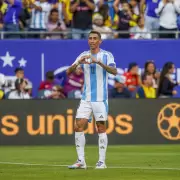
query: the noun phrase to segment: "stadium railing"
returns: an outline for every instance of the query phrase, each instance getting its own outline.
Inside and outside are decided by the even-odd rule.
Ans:
[[[21,31],[15,32],[11,31],[13,32],[8,31],[10,32],[2,31],[0,33],[0,38],[1,40],[6,39],[5,35],[28,35],[26,36],[31,35],[63,35],[61,34],[66,35],[72,35],[73,33],[70,29],[69,31],[52,32],[36,31]],[[120,34],[135,34],[139,33],[144,34],[153,34],[151,35],[156,34],[156,35],[163,34],[175,34],[175,39],[179,39],[180,38],[179,33],[180,35],[180,31],[151,31],[145,32],[129,31],[115,31],[113,32],[104,33],[106,32],[101,33],[103,34],[107,34],[111,35]],[[76,34],[84,34],[86,33],[76,32],[78,33],[74,33]],[[157,40],[157,37],[156,38]]]

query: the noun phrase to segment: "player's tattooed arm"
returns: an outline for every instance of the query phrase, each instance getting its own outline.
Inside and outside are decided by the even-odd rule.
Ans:
[[[117,69],[114,67],[103,64],[101,61],[97,62],[97,64],[98,64],[103,68],[109,73],[115,75],[117,74]]]
[[[81,64],[88,64],[86,60],[87,59],[91,56],[82,56],[81,58],[66,70],[67,75],[68,75],[75,71],[76,68]]]
[[[67,75],[68,75],[75,71],[75,70],[79,64],[77,63],[74,64],[67,69],[66,71]]]

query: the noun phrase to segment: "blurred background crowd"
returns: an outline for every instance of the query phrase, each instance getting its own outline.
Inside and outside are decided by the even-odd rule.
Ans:
[[[180,84],[180,82],[174,82],[172,74],[175,72],[175,65],[171,62],[166,62],[162,68],[161,72],[157,71],[155,63],[152,61],[147,61],[144,67],[144,71],[140,73],[139,69],[138,64],[134,62],[130,63],[127,71],[123,74],[115,76],[113,86],[109,86],[108,90],[109,98],[168,98],[177,95],[177,92],[174,88]],[[14,80],[12,81],[5,80],[5,76],[2,74],[0,74],[0,85],[1,83],[0,98],[3,99],[52,99],[65,99],[63,98],[79,99],[81,98],[83,89],[84,77],[81,67],[78,67],[75,72],[69,75],[64,71],[56,76],[54,75],[54,71],[50,71],[46,72],[46,77],[45,81],[40,82],[37,95],[33,95],[33,83],[27,78],[26,78],[24,70],[21,68],[16,68],[15,73]]]
[[[4,38],[11,39],[27,39],[31,38],[52,39],[85,39],[92,29],[98,31],[102,34],[102,39],[121,39],[125,38],[138,39],[177,38],[177,34],[172,33],[178,31],[180,23],[180,0],[0,0],[0,33],[5,32]],[[139,74],[139,68],[137,62],[130,63],[127,72],[121,75],[117,75],[114,80],[114,85],[109,87],[109,98],[163,98],[175,96],[178,92],[174,89],[179,83],[173,81],[172,75],[175,70],[174,64],[170,62],[165,63],[161,73],[157,71],[155,63],[152,60],[145,63],[143,72]],[[65,71],[55,76],[53,71],[46,72],[46,80],[40,83],[37,95],[32,94],[33,82],[25,77],[25,71],[21,68],[16,68],[15,73],[14,80],[7,80],[3,74],[0,74],[0,99],[27,99],[32,98],[51,99],[74,98],[81,98],[82,94],[84,79],[82,69],[78,68],[75,72],[68,76]]]
[[[102,33],[102,39],[126,38],[137,39],[172,38],[177,38],[179,34],[171,33],[179,30],[180,20],[179,16],[180,10],[180,0],[0,0],[0,31],[6,32],[3,38],[28,38],[63,39],[81,39],[85,38],[91,29],[97,30]],[[29,33],[18,34],[18,32],[27,32],[28,31]],[[157,33],[159,32],[165,32],[163,33]]]

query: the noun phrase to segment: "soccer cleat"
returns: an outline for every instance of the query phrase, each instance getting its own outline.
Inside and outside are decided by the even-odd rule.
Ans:
[[[85,161],[82,161],[78,159],[75,164],[74,164],[70,166],[67,167],[70,169],[86,169],[87,167]]]
[[[107,168],[106,164],[104,162],[100,161],[98,161],[96,165],[96,168],[94,169],[103,169]]]

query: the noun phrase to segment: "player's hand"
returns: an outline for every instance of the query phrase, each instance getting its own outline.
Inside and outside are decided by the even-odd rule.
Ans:
[[[88,59],[91,57],[88,55],[85,56],[83,56],[79,59],[78,63],[81,64],[89,64],[87,60]]]
[[[96,57],[91,56],[91,63],[98,63],[102,60],[98,59],[94,58]]]

